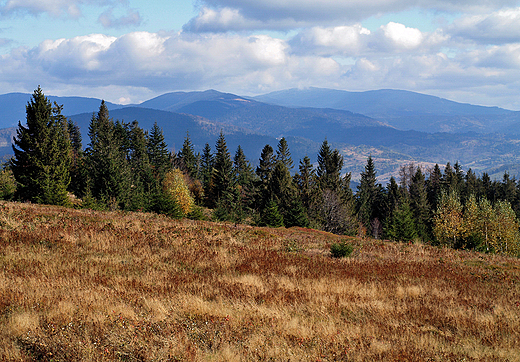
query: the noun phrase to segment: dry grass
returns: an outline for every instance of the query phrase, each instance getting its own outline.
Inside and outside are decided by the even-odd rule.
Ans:
[[[328,255],[329,245],[343,238],[325,233],[301,229],[273,229],[184,220],[176,221],[152,214],[81,211],[27,204],[1,203],[0,209],[0,360],[13,361],[169,361],[520,361],[520,261],[508,257],[370,240],[348,239],[356,248],[351,258],[336,261]]]

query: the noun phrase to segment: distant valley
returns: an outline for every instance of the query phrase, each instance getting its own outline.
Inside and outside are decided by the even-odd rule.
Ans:
[[[126,106],[107,103],[111,117],[128,122],[135,120],[146,130],[156,121],[163,129],[166,141],[172,150],[179,150],[188,133],[197,151],[201,151],[206,142],[213,147],[219,132],[224,132],[231,155],[241,145],[249,159],[255,164],[264,145],[268,143],[275,147],[280,137],[287,137],[296,168],[300,159],[307,155],[314,161],[319,147],[325,138],[342,152],[345,158],[345,172],[351,172],[354,180],[358,178],[370,154],[374,158],[380,181],[385,182],[392,175],[396,176],[400,165],[412,162],[428,167],[436,163],[459,162],[466,171],[469,167],[478,172],[488,172],[499,179],[505,170],[515,176],[520,170],[520,113],[494,107],[486,107],[457,103],[440,98],[407,91],[385,90],[365,92],[351,92],[313,88],[305,90],[288,90],[251,98],[210,90],[202,92],[177,92],[165,94],[137,105]],[[10,141],[15,133],[17,122],[25,119],[25,106],[31,94],[14,93],[0,96],[0,152],[4,155],[11,153]],[[83,134],[84,146],[88,144],[88,127],[92,113],[97,111],[101,100],[92,98],[72,97],[48,97],[64,106],[63,113],[78,123]]]

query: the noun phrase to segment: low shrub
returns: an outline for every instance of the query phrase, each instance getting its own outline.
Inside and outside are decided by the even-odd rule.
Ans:
[[[337,258],[347,257],[350,256],[353,251],[353,246],[350,244],[345,243],[347,242],[342,242],[340,243],[333,243],[330,248],[330,250],[332,257]]]

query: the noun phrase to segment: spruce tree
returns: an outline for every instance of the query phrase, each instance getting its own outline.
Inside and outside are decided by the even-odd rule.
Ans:
[[[152,196],[155,191],[155,181],[147,150],[147,135],[145,131],[139,127],[138,122],[135,121],[130,124],[129,133],[130,140],[129,153],[129,163],[132,174],[132,179],[129,209],[136,210],[148,210],[151,204]]]
[[[233,165],[234,181],[237,187],[237,193],[239,200],[240,205],[242,209],[249,207],[253,203],[254,189],[255,175],[253,171],[253,168],[250,163],[247,159],[240,145],[239,145],[235,154],[233,161]]]
[[[206,142],[201,158],[201,179],[207,204],[210,205],[211,193],[212,186],[211,181],[213,171],[214,163],[214,157],[211,151],[210,145]]]
[[[233,166],[223,133],[221,131],[216,143],[216,150],[214,164],[214,170],[212,174],[212,195],[214,204],[219,203],[220,207],[225,209],[228,214],[232,212],[235,200],[235,187],[233,175]]]
[[[127,140],[122,139],[126,133],[125,128],[121,123],[115,124],[109,117],[108,108],[103,100],[97,113],[92,116],[89,128],[90,145],[86,150],[87,164],[89,174],[90,192],[94,198],[112,208],[124,208],[128,204],[131,181],[131,175],[125,150],[128,146],[126,144]]]
[[[411,180],[410,189],[411,209],[413,213],[418,237],[424,241],[429,240],[430,220],[430,208],[428,201],[425,178],[419,166],[417,169]]]
[[[155,122],[149,133],[147,141],[147,148],[148,158],[153,170],[153,174],[159,185],[161,184],[164,177],[167,172],[172,169],[170,154],[168,147],[165,141],[162,129]]]
[[[308,156],[305,156],[303,160],[300,160],[299,168],[299,172],[294,176],[294,180],[300,196],[301,202],[304,208],[308,209],[309,211],[314,204],[316,199],[316,181],[315,172]]]
[[[332,150],[326,139],[321,146],[317,157],[318,165],[316,172],[319,187],[322,191],[328,189],[337,192],[341,185],[341,171],[343,167],[343,158],[337,149]]]
[[[293,163],[289,149],[286,139],[282,137],[279,142],[277,148],[276,157],[277,161],[281,161],[290,172],[293,168]]]
[[[17,135],[14,140],[13,150],[14,154],[10,167],[18,184],[17,195],[18,199],[49,204],[64,205],[68,203],[67,189],[70,183],[70,168],[72,160],[72,154],[68,132],[67,120],[61,113],[62,107],[55,104],[53,107],[39,86],[34,92],[26,107],[26,126],[18,123]]]
[[[377,183],[375,167],[371,156],[369,156],[364,170],[361,174],[361,178],[357,193],[356,195],[357,205],[356,209],[358,214],[359,219],[370,232],[372,227],[371,224],[374,219],[380,217],[380,209],[381,193],[382,189],[381,185]]]
[[[197,158],[195,154],[194,148],[188,132],[184,141],[182,149],[179,152],[177,156],[181,163],[181,169],[187,173],[193,180],[197,179],[198,170],[197,163]]]
[[[272,185],[271,180],[274,167],[276,161],[274,156],[274,152],[271,146],[267,144],[262,150],[260,158],[258,167],[256,169],[256,173],[258,177],[257,196],[257,205],[260,210],[264,209],[272,198],[272,191],[270,188]]]
[[[390,221],[385,231],[386,237],[392,240],[397,241],[413,241],[417,237],[417,233],[412,210],[411,209],[407,199],[405,197],[400,203],[393,213]]]

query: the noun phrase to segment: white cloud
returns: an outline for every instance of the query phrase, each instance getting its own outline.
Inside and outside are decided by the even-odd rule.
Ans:
[[[299,33],[289,42],[294,54],[318,54],[322,56],[367,57],[386,57],[400,53],[410,53],[414,52],[427,53],[437,53],[442,46],[446,46],[450,38],[443,34],[441,30],[431,33],[426,33],[414,28],[410,28],[398,23],[391,22],[382,26],[377,30],[372,32],[358,24],[350,26],[343,26],[327,28],[317,27],[306,29]]]
[[[342,26],[329,28],[315,27],[304,30],[297,35],[291,42],[294,52],[299,53],[311,53],[323,55],[339,54],[347,56],[357,55],[363,52],[371,32],[367,29],[358,24],[351,26]]]
[[[84,5],[107,5],[118,2],[115,0],[7,0],[0,3],[0,14],[5,15],[28,14],[37,15],[46,13],[54,17],[60,17],[65,16],[75,18],[80,17],[82,13],[80,7]]]
[[[118,37],[95,34],[67,39],[47,40],[32,49],[18,48],[0,57],[0,84],[11,84],[9,91],[24,89],[30,93],[39,83],[48,92],[63,95],[85,95],[101,97],[113,101],[137,102],[167,91],[216,89],[242,94],[255,94],[293,87],[319,86],[352,90],[391,88],[407,89],[440,95],[447,94],[465,96],[472,94],[486,105],[485,99],[496,99],[493,90],[505,94],[504,88],[509,88],[511,95],[504,96],[508,105],[513,95],[520,92],[520,61],[520,45],[514,44],[491,47],[474,47],[469,50],[457,49],[455,54],[446,54],[440,50],[450,40],[441,33],[422,33],[399,24],[388,24],[374,32],[370,32],[359,25],[327,28],[314,28],[303,31],[294,40],[286,41],[266,35],[247,36],[226,34],[164,33],[134,32]],[[350,62],[337,62],[334,57],[349,57]]]
[[[283,0],[201,0],[203,5],[198,16],[188,23],[186,30],[195,31],[230,31],[255,29],[292,29],[297,24],[301,27],[321,26],[325,21],[329,25],[351,24],[372,16],[378,16],[388,13],[396,13],[417,8],[445,12],[488,13],[498,8],[516,5],[516,0],[500,0],[491,2],[487,0],[439,0],[435,1],[427,0],[379,0],[375,1],[355,0],[344,1],[340,0]]]
[[[114,16],[114,8],[110,8],[99,16],[98,21],[105,28],[121,28],[131,26],[139,26],[142,21],[141,17],[138,11],[131,9],[127,9],[126,15],[118,17]]]
[[[452,26],[448,27],[447,31],[453,35],[465,39],[470,39],[479,43],[486,43],[501,44],[513,42],[520,42],[520,8],[510,8],[494,12],[490,14],[466,16],[456,20]]]
[[[395,22],[391,22],[381,28],[386,38],[395,44],[398,48],[411,49],[416,48],[420,46],[423,40],[423,35],[419,29],[405,27],[403,24],[393,23]]]

